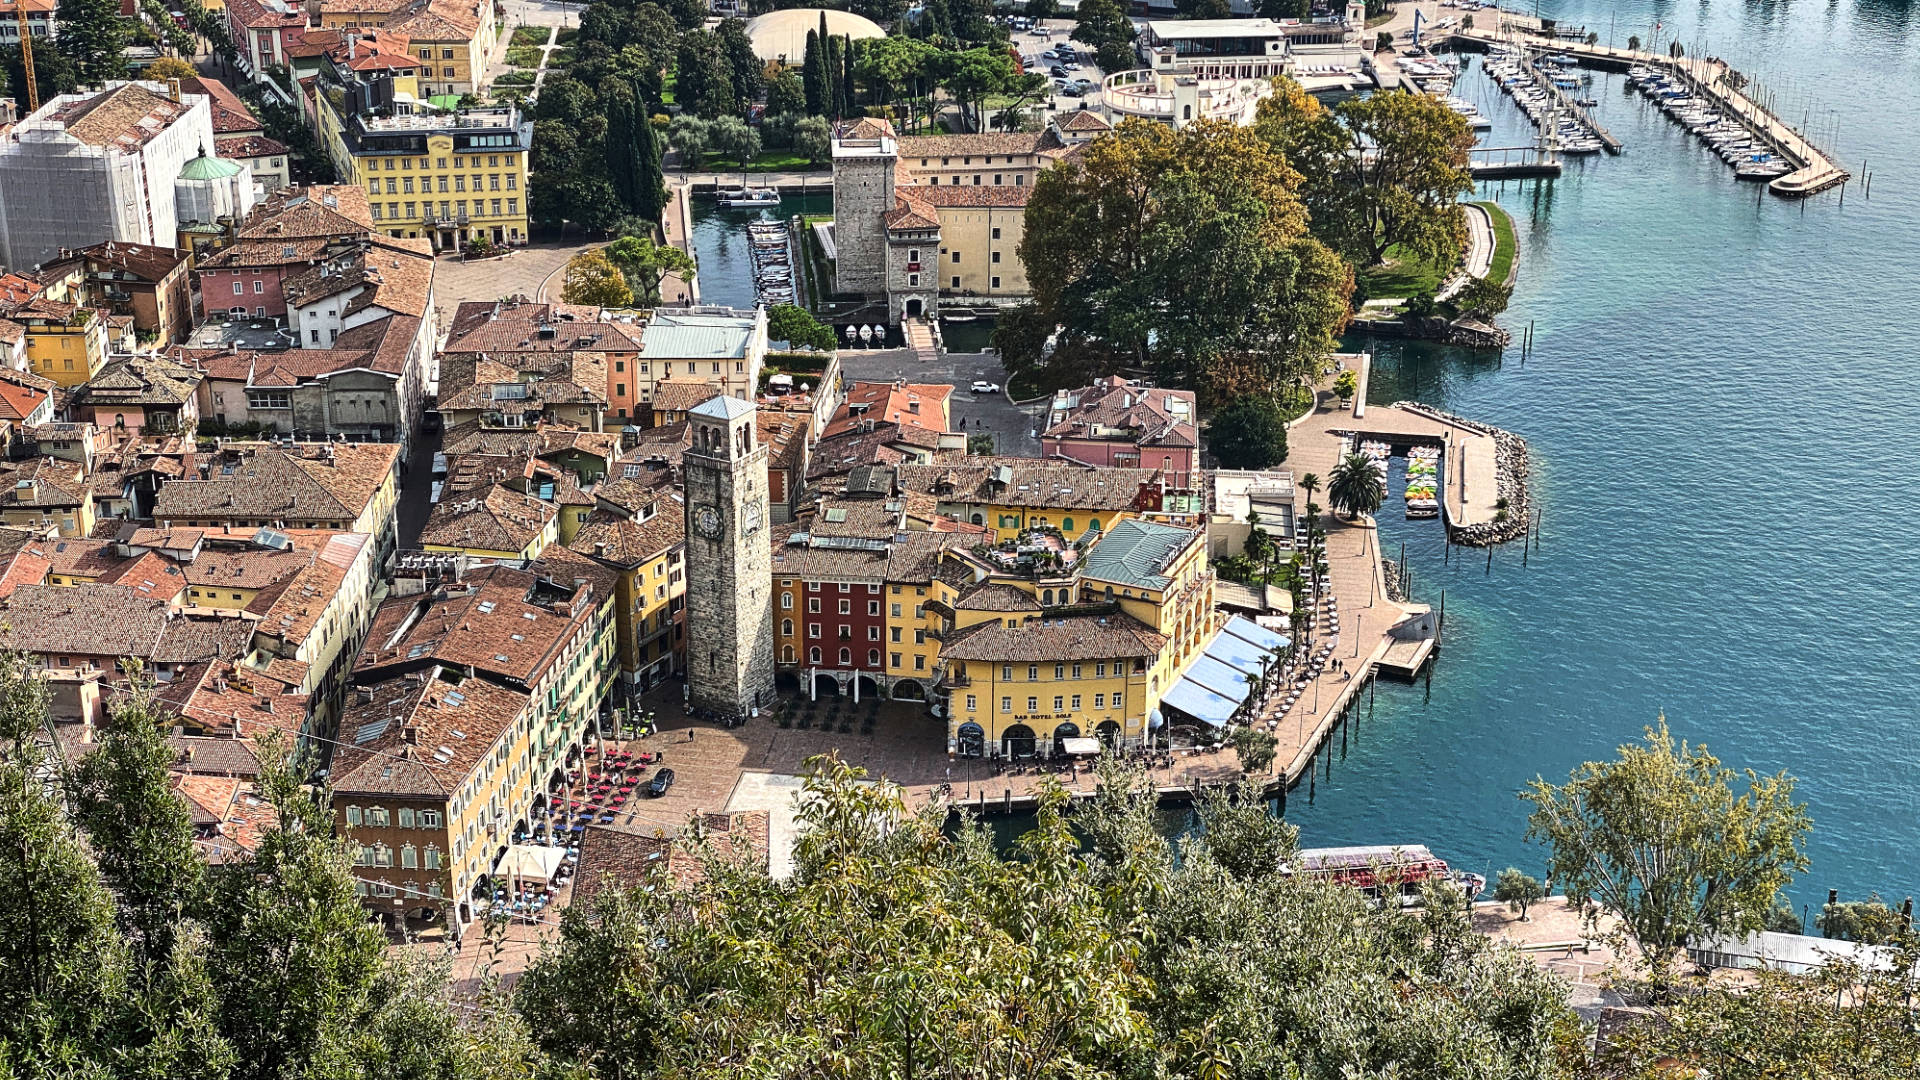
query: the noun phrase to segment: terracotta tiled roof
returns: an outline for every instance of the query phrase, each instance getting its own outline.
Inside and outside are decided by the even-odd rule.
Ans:
[[[97,270],[110,270],[132,274],[144,282],[157,283],[185,263],[191,257],[189,252],[168,247],[127,243],[116,241],[105,241],[86,248],[75,249],[48,264],[41,273],[48,281],[63,275],[78,264],[85,264]]]
[[[330,443],[323,447],[287,449],[265,444],[228,444],[221,453],[200,456],[209,459],[207,478],[176,479],[160,487],[154,510],[155,519],[283,520],[291,524],[355,520],[394,471],[400,449],[396,444]]]
[[[558,658],[567,642],[593,623],[597,609],[610,599],[617,575],[589,559],[557,546],[548,548],[529,571],[505,565],[489,565],[468,572],[462,583],[423,596],[391,598],[378,609],[355,670],[371,678],[383,678],[388,671],[440,663],[455,667],[468,665],[523,686],[532,685]],[[564,599],[554,589],[570,589],[575,578],[585,579],[586,587]],[[542,584],[543,575],[554,585]]]
[[[703,381],[689,380],[661,379],[655,383],[651,403],[655,413],[684,413],[714,397],[721,395],[722,391]]]
[[[949,401],[954,389],[950,384],[918,384],[901,382],[854,382],[847,391],[845,399],[822,433],[822,437],[829,437],[856,430],[865,422],[884,422],[922,427],[934,431],[943,431],[947,428]]]
[[[0,275],[0,305],[9,306],[21,304],[40,294],[44,287],[41,283],[31,278],[15,273],[8,272]]]
[[[151,657],[170,618],[167,599],[145,597],[121,586],[96,584],[61,587],[34,584],[20,586],[0,604],[0,646],[42,655],[89,655],[144,658]]]
[[[50,400],[52,392],[6,379],[0,379],[0,419],[22,422],[32,416]]]
[[[247,135],[216,139],[215,151],[218,156],[240,160],[247,160],[261,157],[287,155],[291,151],[285,144],[264,135]]]
[[[203,375],[195,369],[163,356],[152,354],[133,354],[111,363],[73,394],[73,403],[101,409],[129,406],[178,408],[192,398],[203,380]]]
[[[916,454],[909,451],[931,455],[939,446],[939,433],[920,426],[880,422],[870,432],[856,428],[822,439],[813,447],[807,472],[808,480],[845,474],[857,467],[872,465],[897,465],[914,459]]]
[[[882,118],[865,117],[843,124],[839,130],[838,137],[844,139],[874,139],[895,137],[895,132],[890,122]]]
[[[982,582],[959,597],[954,606],[956,610],[1001,612],[1006,613],[1037,613],[1044,609],[1039,601],[1030,594],[1010,584],[989,581]]]
[[[596,511],[576,533],[569,546],[574,552],[630,569],[683,544],[685,539],[683,504],[677,500],[663,497],[655,503],[656,512],[645,521],[638,521],[604,510]]]
[[[884,223],[889,230],[914,230],[937,229],[940,225],[936,209],[921,197],[922,187],[899,187],[895,193],[895,208],[884,216]]]
[[[907,136],[899,139],[898,150],[900,158],[927,159],[946,157],[1035,155],[1062,149],[1064,145],[1052,131],[1044,131],[1033,133],[998,133],[921,136]]]
[[[934,208],[1017,208],[1026,206],[1034,189],[1026,186],[1012,185],[937,185],[927,184],[910,188],[920,201]]]
[[[435,264],[431,258],[400,251],[373,249],[316,266],[285,281],[282,286],[288,305],[303,307],[327,297],[358,290],[342,312],[342,316],[377,306],[398,314],[425,317],[430,299]]]
[[[203,77],[189,77],[179,80],[183,93],[204,95],[210,98],[212,127],[217,136],[258,132],[262,130],[262,124],[242,99],[220,80]],[[228,156],[223,151],[220,156]]]
[[[602,889],[643,886],[666,880],[683,887],[706,880],[703,850],[722,862],[763,869],[768,865],[770,814],[762,810],[701,815],[700,827],[705,842],[680,832],[668,833],[655,827],[651,836],[597,824],[584,829],[571,903],[586,904]]]
[[[53,110],[50,119],[62,123],[68,136],[90,146],[126,149],[142,146],[190,110],[189,103],[175,101],[138,83],[128,83],[61,106]]]
[[[1115,375],[1078,391],[1062,392],[1049,414],[1051,422],[1042,434],[1049,439],[1116,441],[1142,446],[1198,447],[1197,400],[1194,392],[1137,386]]]
[[[476,36],[483,16],[474,0],[429,0],[421,4],[417,0],[407,15],[388,23],[388,28],[417,42],[470,41]]]
[[[419,538],[420,544],[473,550],[516,552],[524,550],[541,534],[559,511],[555,505],[494,483],[483,492],[468,492],[457,498],[445,498],[433,508]]]
[[[1111,130],[1113,125],[1098,113],[1090,109],[1074,110],[1060,125],[1061,131],[1080,133],[1097,133]]]
[[[905,464],[898,469],[901,487],[930,494],[943,502],[991,504],[1049,509],[1125,510],[1139,507],[1144,489],[1158,485],[1162,472],[1153,468],[1096,468],[1075,463],[1059,463],[1028,458],[948,455],[928,464]],[[1010,469],[1010,479],[1002,485],[996,478],[997,469]]]
[[[247,223],[239,231],[238,238],[279,240],[352,237],[365,235],[375,229],[365,191],[356,185],[311,185],[280,192],[254,207]]]
[[[944,660],[1020,663],[1154,657],[1166,646],[1168,639],[1124,613],[1100,616],[1089,615],[1066,618],[1025,618],[1017,628],[1008,629],[1003,620],[991,619],[958,632],[945,642],[940,653]]]
[[[91,496],[84,467],[80,463],[55,458],[35,459],[0,464],[0,509],[34,508],[52,510],[78,507]]]
[[[340,744],[335,752],[331,781],[335,793],[451,797],[529,706],[529,694],[477,679],[464,678],[455,670],[433,669],[424,677],[399,676],[359,686],[349,698],[340,723]]]

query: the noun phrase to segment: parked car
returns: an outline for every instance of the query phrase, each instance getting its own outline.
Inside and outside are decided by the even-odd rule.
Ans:
[[[1058,64],[1054,64],[1049,70],[1049,74],[1056,79],[1065,80],[1068,74],[1066,69]]]
[[[1085,92],[1090,91],[1096,88],[1097,84],[1094,80],[1084,77],[1078,77],[1071,80],[1071,84]]]
[[[1078,85],[1069,82],[1059,87],[1058,92],[1060,96],[1072,98],[1079,98],[1084,96],[1088,92]]]
[[[1082,65],[1071,60],[1067,60],[1061,65],[1069,72],[1081,70]]]
[[[1048,60],[1060,60],[1061,56],[1057,48],[1049,48],[1041,54],[1042,58]]]
[[[1050,37],[1050,30],[1043,26],[1036,26],[1029,32],[1031,36],[1046,38]]]
[[[674,771],[669,768],[664,768],[657,771],[647,784],[647,791],[651,797],[660,797],[667,793],[673,784],[675,779]]]
[[[999,384],[983,380],[976,380],[971,383],[970,389],[973,394],[992,394],[999,393],[1001,389]]]

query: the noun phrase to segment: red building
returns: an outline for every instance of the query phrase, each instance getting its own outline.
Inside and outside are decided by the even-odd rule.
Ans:
[[[1190,488],[1196,483],[1200,445],[1194,392],[1147,387],[1112,375],[1088,388],[1056,391],[1042,438],[1043,456],[1064,458],[1098,466],[1155,468],[1163,471],[1170,488]]]

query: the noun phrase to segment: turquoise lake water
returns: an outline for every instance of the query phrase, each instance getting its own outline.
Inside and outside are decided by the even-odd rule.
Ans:
[[[1915,691],[1920,598],[1906,452],[1920,443],[1920,383],[1912,342],[1920,311],[1919,41],[1912,4],[1713,3],[1681,5],[1543,3],[1541,14],[1624,40],[1678,34],[1690,53],[1719,55],[1777,87],[1777,112],[1806,122],[1857,173],[1863,158],[1875,174],[1870,200],[1858,182],[1800,205],[1748,185],[1613,75],[1595,75],[1596,117],[1626,143],[1623,156],[1586,158],[1554,184],[1488,188],[1516,217],[1523,254],[1508,327],[1537,326],[1529,359],[1379,342],[1371,400],[1419,399],[1508,428],[1530,439],[1545,542],[1522,569],[1519,548],[1445,565],[1438,527],[1384,518],[1384,548],[1406,543],[1417,599],[1433,602],[1446,590],[1447,638],[1430,686],[1380,683],[1374,717],[1310,804],[1298,788],[1287,809],[1308,844],[1426,842],[1461,867],[1492,873],[1514,862],[1539,874],[1545,851],[1523,844],[1524,815],[1514,793],[1537,774],[1553,779],[1637,736],[1663,709],[1676,734],[1704,742],[1731,765],[1796,774],[1815,821],[1810,868],[1794,899],[1817,904],[1827,888],[1901,896],[1919,891],[1920,694]],[[1532,134],[1523,116],[1476,67],[1458,86],[1497,121],[1483,145],[1518,145]]]
[[[1545,540],[1523,571],[1518,547],[1446,565],[1438,527],[1384,517],[1384,546],[1406,544],[1417,599],[1436,602],[1446,589],[1447,639],[1429,687],[1380,683],[1375,711],[1309,803],[1301,787],[1287,805],[1307,844],[1426,842],[1460,867],[1490,873],[1517,863],[1539,874],[1545,853],[1523,843],[1524,813],[1514,794],[1537,774],[1560,780],[1571,767],[1635,738],[1663,709],[1677,734],[1705,742],[1731,765],[1793,772],[1815,819],[1810,870],[1793,895],[1817,905],[1826,888],[1900,896],[1920,891],[1920,872],[1904,853],[1920,849],[1919,575],[1906,451],[1920,446],[1920,362],[1913,344],[1920,319],[1920,12],[1896,3],[1543,3],[1540,12],[1616,40],[1680,37],[1690,53],[1721,55],[1774,88],[1778,112],[1804,122],[1851,167],[1875,172],[1871,200],[1858,182],[1802,204],[1779,200],[1746,183],[1613,75],[1594,75],[1597,117],[1627,144],[1623,156],[1580,159],[1558,182],[1488,188],[1516,217],[1523,253],[1509,327],[1537,326],[1530,358],[1375,342],[1374,401],[1414,398],[1509,428],[1530,439]],[[723,215],[703,213],[695,226],[708,302],[751,304],[743,240],[729,241]],[[1476,67],[1457,88],[1497,120],[1484,145],[1519,145],[1533,135],[1523,116]]]

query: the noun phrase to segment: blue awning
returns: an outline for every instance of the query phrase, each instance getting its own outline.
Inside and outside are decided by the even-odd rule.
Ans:
[[[1199,720],[1216,727],[1224,727],[1230,722],[1237,708],[1237,703],[1185,679],[1175,682],[1161,701]]]
[[[1278,652],[1287,648],[1290,643],[1288,639],[1243,617],[1235,616],[1224,627],[1224,631],[1258,648],[1271,652]]]
[[[1195,683],[1208,690],[1237,703],[1245,701],[1251,689],[1250,682],[1251,677],[1246,671],[1230,666],[1203,654],[1195,659],[1181,676],[1181,680]],[[1252,670],[1258,673],[1257,664]]]
[[[1230,668],[1249,673],[1258,672],[1264,659],[1271,654],[1225,632],[1221,632],[1208,642],[1203,651],[1204,656]]]

